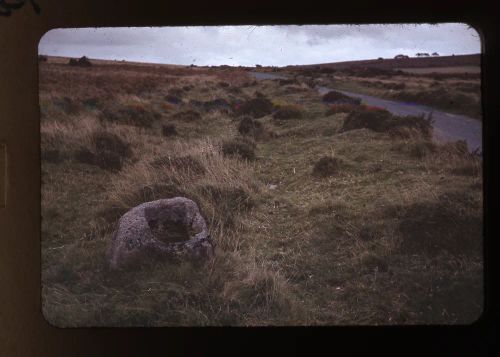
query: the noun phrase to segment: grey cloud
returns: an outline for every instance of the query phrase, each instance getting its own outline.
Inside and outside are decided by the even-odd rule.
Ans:
[[[97,58],[180,64],[216,65],[220,64],[241,65],[278,65],[320,63],[393,56],[399,53],[413,54],[417,52],[438,52],[442,54],[478,53],[480,49],[479,37],[475,31],[462,24],[420,25],[401,25],[265,26],[182,27],[142,28],[59,29],[51,31],[42,38],[39,47],[40,53],[68,56],[87,56]]]

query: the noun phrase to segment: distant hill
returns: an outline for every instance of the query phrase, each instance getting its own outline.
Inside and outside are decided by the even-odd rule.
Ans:
[[[331,63],[327,63],[307,65],[287,66],[284,68],[289,69],[296,69],[318,67],[322,68],[341,69],[356,67],[369,67],[383,69],[414,68],[444,67],[475,66],[480,66],[480,54],[473,54],[471,55],[441,56],[431,57],[414,57],[399,59],[391,59],[351,61]]]

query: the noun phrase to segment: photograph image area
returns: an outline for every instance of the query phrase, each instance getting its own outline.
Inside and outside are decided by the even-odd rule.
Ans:
[[[41,157],[41,293],[43,316],[53,326],[64,327],[434,325],[473,324],[483,313],[483,176],[481,86],[481,40],[477,31],[463,23],[434,24],[144,27],[52,29],[40,39],[38,56]]]

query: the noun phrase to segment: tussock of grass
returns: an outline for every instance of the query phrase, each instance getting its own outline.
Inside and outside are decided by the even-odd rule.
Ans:
[[[195,121],[201,119],[201,115],[199,112],[192,110],[184,110],[186,111],[181,111],[176,113],[171,117],[174,119],[184,121]]]
[[[272,102],[268,99],[264,97],[259,97],[252,99],[248,100],[242,103],[236,107],[235,114],[238,116],[245,115],[249,115],[255,118],[259,118],[272,113],[274,110],[274,106]]]
[[[91,137],[91,142],[92,146],[90,149],[86,147],[82,147],[75,152],[75,159],[79,162],[87,164],[95,165],[103,169],[114,171],[118,171],[122,168],[124,161],[132,157],[132,151],[129,143],[124,142],[120,137],[112,133],[104,131],[95,131]]]
[[[253,160],[256,158],[255,151],[255,145],[252,141],[241,139],[235,139],[228,141],[224,142],[222,146],[222,151],[225,156],[234,157],[238,157],[244,160]]]
[[[415,139],[398,144],[395,148],[397,150],[405,153],[410,156],[418,159],[422,159],[426,157],[432,156],[434,154],[438,151],[438,146],[430,140],[422,139]]]
[[[327,93],[322,97],[323,102],[339,104],[346,104],[359,105],[361,102],[361,100],[357,98],[353,98],[342,93],[335,91],[331,91]]]
[[[166,137],[176,136],[178,134],[176,128],[177,127],[173,124],[167,124],[162,126],[162,135]]]
[[[363,128],[367,128],[377,132],[388,132],[397,128],[410,128],[424,136],[429,137],[432,131],[432,118],[418,117],[413,116],[399,117],[393,115],[386,110],[377,108],[365,108],[361,107],[361,109],[353,111],[349,115],[344,121],[341,131],[345,131]]]
[[[182,104],[182,98],[179,97],[181,96],[175,95],[170,94],[166,96],[165,95],[165,100],[169,103],[179,105],[177,104]]]
[[[150,128],[153,124],[153,123],[161,118],[161,114],[150,109],[146,109],[144,105],[140,104],[136,104],[134,105],[119,106],[114,108],[108,109],[104,109],[102,112],[101,119],[104,121],[108,121],[122,123],[136,126],[141,127]]]
[[[247,135],[252,137],[256,139],[258,139],[262,137],[264,133],[264,130],[263,126],[259,121],[255,120],[250,117],[246,116],[241,119],[238,125],[238,132],[243,135]]]
[[[65,96],[66,97],[59,98],[55,98],[53,101],[54,106],[55,106],[62,110],[67,114],[72,115],[77,114],[80,110],[80,108],[78,104],[70,98]]]
[[[226,214],[238,214],[237,210],[232,213],[222,208],[226,205],[225,200],[219,201],[215,200],[205,188],[209,186],[224,188],[224,192],[235,192],[245,197],[244,202],[250,202],[251,198],[257,187],[250,174],[250,169],[244,162],[224,157],[219,146],[207,141],[201,141],[195,146],[178,143],[172,145],[170,150],[172,154],[171,158],[157,157],[152,163],[138,162],[126,172],[122,171],[119,176],[112,183],[112,188],[109,192],[109,202],[111,206],[130,208],[147,201],[145,197],[149,198],[154,196],[155,199],[168,198],[181,193],[199,204],[206,216],[212,228],[216,231],[226,223],[222,223]],[[230,193],[227,199],[233,199],[237,197]],[[225,193],[220,193],[224,197]]]
[[[156,168],[168,169],[172,168],[178,170],[185,171],[189,176],[190,174],[197,175],[203,175],[206,171],[202,163],[197,159],[192,156],[188,155],[187,156],[173,157],[166,156],[158,158],[151,162],[151,165]]]
[[[339,113],[350,113],[356,110],[358,105],[343,103],[340,104],[334,104],[330,106],[330,107],[325,114],[326,115],[333,115]]]
[[[303,109],[299,106],[295,105],[287,105],[285,106],[280,106],[273,114],[273,118],[276,119],[299,119],[303,117],[304,113]]]
[[[60,163],[64,158],[65,157],[61,154],[60,150],[54,149],[52,150],[45,150],[41,152],[41,160],[53,163]]]
[[[340,161],[338,158],[330,157],[324,157],[320,158],[316,163],[313,168],[312,175],[320,177],[326,177],[334,175],[338,173],[340,168]]]

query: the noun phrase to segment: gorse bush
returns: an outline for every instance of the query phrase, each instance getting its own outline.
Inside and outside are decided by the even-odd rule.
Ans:
[[[342,104],[352,104],[356,105],[361,103],[361,100],[358,98],[353,98],[344,94],[340,92],[335,91],[331,91],[327,93],[322,97],[323,102],[329,103]]]
[[[249,115],[255,118],[259,118],[272,113],[274,110],[274,106],[272,102],[268,99],[264,97],[260,97],[248,100],[240,104],[236,104],[235,109],[235,115]]]
[[[352,112],[349,115],[344,121],[341,130],[343,132],[356,129],[365,128],[378,132],[389,132],[396,128],[409,128],[414,129],[423,136],[429,137],[432,132],[432,119],[431,115],[426,118],[423,116],[418,117],[412,116],[401,117],[392,115],[390,112],[384,109],[376,107],[360,107],[360,109]]]

